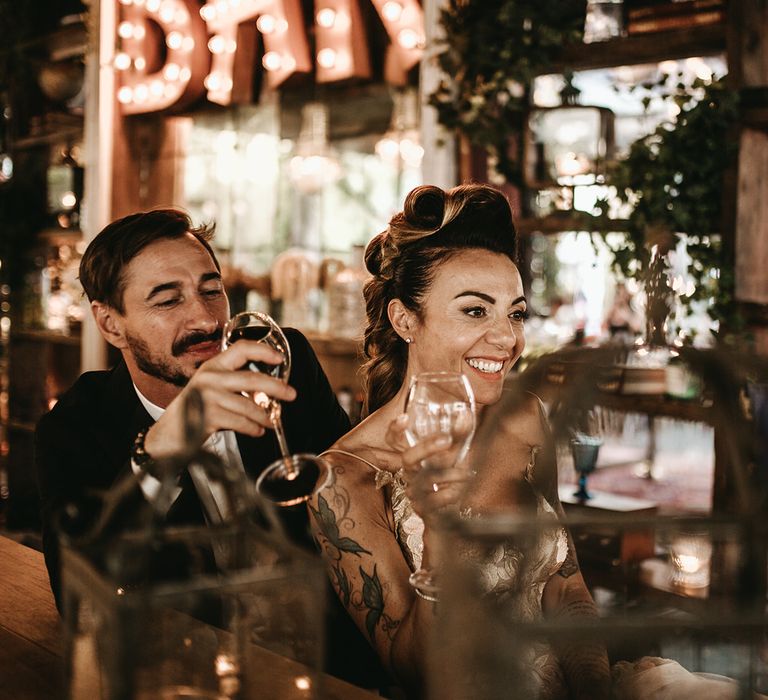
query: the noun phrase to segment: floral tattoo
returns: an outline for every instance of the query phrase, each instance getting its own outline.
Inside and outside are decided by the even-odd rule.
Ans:
[[[364,555],[373,556],[372,552],[368,550],[352,537],[340,534],[342,527],[347,534],[354,529],[355,523],[349,515],[349,494],[336,483],[331,489],[326,489],[326,493],[330,493],[331,504],[322,494],[317,495],[317,509],[311,505],[309,507],[316,524],[315,540],[327,559],[332,576],[332,584],[345,607],[365,614],[365,628],[371,642],[375,642],[377,629],[379,629],[391,640],[401,621],[390,617],[385,611],[385,589],[378,575],[376,563],[368,572],[361,562],[358,566],[362,586],[359,590],[355,588],[342,565],[342,561],[352,557],[362,559]],[[331,503],[338,509],[337,513]]]

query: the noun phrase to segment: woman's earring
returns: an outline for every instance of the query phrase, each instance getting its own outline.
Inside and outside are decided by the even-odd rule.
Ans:
[[[410,344],[412,343],[412,339],[411,337],[407,337],[403,340],[405,340],[406,344]]]

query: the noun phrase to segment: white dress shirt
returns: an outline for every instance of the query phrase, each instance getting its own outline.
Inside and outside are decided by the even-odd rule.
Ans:
[[[229,514],[229,507],[225,491],[221,484],[208,479],[202,467],[193,464],[189,471],[209,523],[216,524],[227,518]],[[204,449],[216,455],[226,466],[245,472],[234,431],[225,430],[213,433],[203,445]],[[144,495],[150,502],[155,499],[160,489],[160,480],[146,473],[132,461],[131,466],[136,475],[142,477],[140,483]],[[164,414],[165,410],[149,401],[134,384],[134,388],[139,399],[150,416],[156,421]],[[174,503],[182,490],[177,487],[174,491],[169,504]]]

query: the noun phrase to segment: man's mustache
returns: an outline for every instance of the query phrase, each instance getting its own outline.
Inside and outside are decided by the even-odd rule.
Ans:
[[[218,328],[210,334],[199,332],[194,332],[184,337],[177,340],[172,346],[172,355],[179,356],[194,346],[199,344],[211,342],[220,342],[222,335],[222,329]]]

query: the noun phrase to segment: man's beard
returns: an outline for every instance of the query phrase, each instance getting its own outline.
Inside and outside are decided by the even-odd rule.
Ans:
[[[138,368],[146,374],[178,387],[185,387],[191,377],[185,374],[181,366],[172,364],[168,359],[154,356],[144,340],[137,336],[126,332],[126,341]],[[176,341],[173,345],[171,350],[173,357],[178,357],[191,347],[199,343],[220,340],[222,330],[218,329],[210,334],[192,333]],[[201,365],[201,361],[196,364],[195,369]]]

